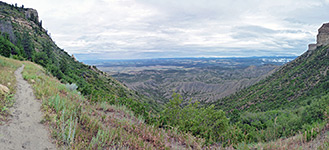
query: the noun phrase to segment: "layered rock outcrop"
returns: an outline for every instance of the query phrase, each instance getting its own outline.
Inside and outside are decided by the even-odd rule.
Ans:
[[[0,15],[0,34],[3,35],[8,34],[9,38],[12,43],[16,44],[16,37],[14,33],[13,24],[13,22],[21,25],[30,29],[32,29],[33,28],[29,22],[24,20],[13,17],[10,17],[10,19],[6,18],[6,16],[2,15]],[[35,9],[30,8],[26,8],[21,10],[22,11],[24,11],[25,17],[25,18],[34,22],[36,24],[34,25],[39,25],[39,18],[38,13]]]
[[[0,29],[1,35],[4,35],[6,33],[8,34],[9,38],[12,43],[16,43],[16,37],[14,33],[11,21],[7,20],[0,20]]]
[[[317,47],[322,46],[329,45],[329,23],[326,23],[324,24],[318,29],[317,42],[316,44],[309,44],[309,50],[315,50]]]
[[[317,40],[317,44],[318,46],[329,45],[329,23],[325,23],[327,24],[323,24],[321,28],[318,31]]]
[[[25,17],[28,19],[32,20],[36,22],[39,22],[39,18],[37,10],[31,8],[27,8],[25,11]]]

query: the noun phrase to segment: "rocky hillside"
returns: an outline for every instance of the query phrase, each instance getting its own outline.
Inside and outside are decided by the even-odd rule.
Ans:
[[[93,101],[102,101],[110,99],[115,100],[119,98],[122,99],[132,99],[142,107],[148,109],[150,104],[155,110],[156,109],[153,101],[150,100],[129,89],[119,82],[93,66],[89,66],[75,60],[76,59],[60,48],[53,42],[48,33],[42,26],[42,21],[39,20],[37,11],[33,9],[15,6],[0,2],[0,30],[1,34],[0,41],[3,48],[1,49],[0,54],[4,56],[22,60],[30,60],[46,68],[47,71],[64,83],[70,84],[73,86],[77,86],[79,91],[83,94],[88,96]]]

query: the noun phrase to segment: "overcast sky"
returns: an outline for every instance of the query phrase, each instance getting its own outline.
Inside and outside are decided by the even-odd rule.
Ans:
[[[123,59],[177,57],[207,57],[256,56],[299,55],[306,51],[308,43],[314,43],[318,28],[325,22],[329,22],[329,0],[27,0],[5,0],[5,2],[21,5],[23,4],[27,7],[37,9],[41,20],[43,20],[43,27],[47,29],[58,46],[64,49],[71,54],[75,54],[80,60],[87,59]]]

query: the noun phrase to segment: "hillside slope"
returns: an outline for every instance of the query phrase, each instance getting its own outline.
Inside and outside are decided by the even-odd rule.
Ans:
[[[308,141],[313,139],[321,133],[327,134],[328,128],[329,96],[329,76],[328,72],[329,68],[329,23],[323,25],[319,30],[317,44],[311,44],[309,50],[291,62],[283,66],[270,76],[256,84],[248,88],[242,90],[232,95],[212,103],[218,109],[222,109],[226,111],[232,126],[231,130],[229,131],[231,135],[236,135],[230,138],[239,137],[233,140],[238,143],[243,141],[247,143],[267,142],[297,135],[304,137],[304,141]],[[204,104],[205,108],[211,104]]]
[[[224,109],[230,112],[234,110],[245,111],[258,112],[278,109],[293,108],[295,109],[301,106],[311,103],[312,99],[321,97],[329,92],[329,52],[329,47],[328,43],[318,43],[317,49],[309,50],[291,62],[285,65],[275,73],[260,82],[233,95],[219,100],[215,103],[219,109]],[[322,41],[327,38],[328,42],[329,33],[328,30],[329,24],[324,24],[319,30],[319,35],[328,34],[317,41]]]
[[[16,70],[17,66],[25,65],[22,75],[25,80],[19,79],[19,82],[29,83],[33,89],[36,98],[41,102],[42,120],[39,118],[32,118],[36,113],[41,117],[41,113],[39,112],[40,104],[34,99],[27,100],[24,96],[16,96],[14,102],[19,104],[12,108],[15,118],[7,117],[12,120],[8,122],[9,126],[5,125],[0,126],[2,140],[0,145],[5,144],[4,148],[25,149],[38,149],[43,148],[39,142],[38,138],[48,138],[42,134],[28,124],[32,122],[38,124],[34,127],[43,128],[42,124],[48,127],[52,138],[59,149],[192,149],[190,148],[200,149],[204,144],[204,139],[194,137],[190,134],[182,133],[176,130],[166,129],[162,129],[146,123],[143,117],[133,112],[125,106],[121,105],[111,105],[110,102],[98,102],[92,103],[77,90],[76,87],[67,84],[63,84],[57,79],[47,74],[43,67],[28,61],[20,62],[0,56],[0,74],[10,71],[9,69],[2,69],[14,65]],[[29,85],[27,84],[18,86],[18,95],[25,93],[26,90],[32,90],[32,89],[24,87]],[[10,129],[11,126],[15,127],[19,125],[19,129]],[[10,113],[5,109],[0,115],[1,117],[5,112]],[[6,81],[1,79],[0,84],[6,83]],[[14,72],[8,72],[14,77]],[[10,92],[15,95],[15,90]],[[28,108],[33,106],[33,110]]]
[[[79,91],[93,101],[103,101],[119,99],[132,99],[137,105],[146,110],[140,110],[139,114],[152,110],[156,110],[155,102],[129,89],[119,82],[93,66],[89,66],[75,60],[75,58],[71,56],[66,52],[55,44],[50,37],[48,31],[42,27],[42,21],[39,21],[37,11],[33,9],[29,8],[18,7],[1,2],[0,3],[0,30],[1,34],[0,39],[1,46],[0,54],[7,57],[10,57],[22,60],[29,60],[41,65],[54,76],[58,78],[61,82],[70,84],[77,85]]]

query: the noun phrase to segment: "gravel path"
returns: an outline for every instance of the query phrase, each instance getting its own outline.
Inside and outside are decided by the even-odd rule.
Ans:
[[[40,110],[41,103],[36,100],[31,87],[28,82],[23,79],[21,72],[23,71],[24,65],[15,71],[17,83],[17,88],[15,97],[16,101],[14,105],[11,109],[12,115],[12,119],[6,124],[0,127],[0,150],[19,150],[23,149],[34,150],[44,150],[51,149],[49,150],[57,149],[55,145],[51,143],[48,132],[44,125],[39,122],[42,118],[42,113]]]

